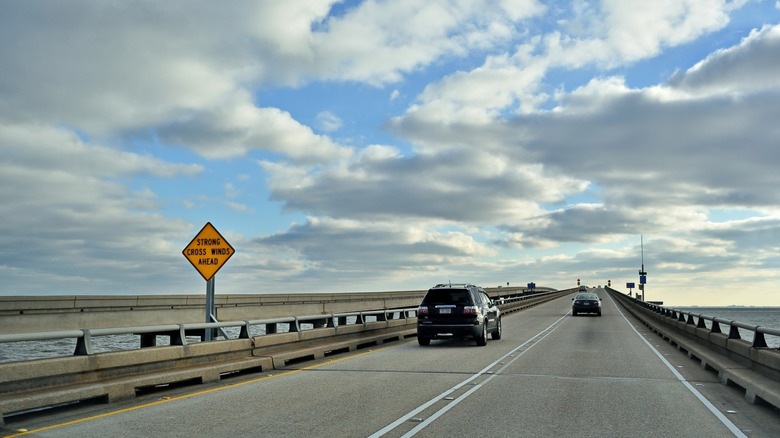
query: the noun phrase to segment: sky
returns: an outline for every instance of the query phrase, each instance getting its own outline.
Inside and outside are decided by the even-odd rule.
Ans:
[[[246,294],[422,290],[441,282],[470,282],[486,287],[535,284],[559,289],[608,284],[626,293],[643,265],[647,274],[646,298],[670,305],[780,305],[780,2],[776,0],[655,0],[553,1],[519,0],[214,1],[3,0],[0,11],[0,296],[204,294],[206,283],[181,252],[208,221],[236,250],[215,276],[215,294]]]

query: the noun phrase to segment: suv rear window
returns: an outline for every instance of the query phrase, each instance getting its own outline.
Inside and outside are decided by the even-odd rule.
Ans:
[[[591,293],[583,293],[575,295],[575,299],[580,300],[598,300],[598,295]]]
[[[433,289],[428,291],[422,303],[424,305],[445,305],[460,304],[469,305],[473,304],[469,291],[465,289]]]

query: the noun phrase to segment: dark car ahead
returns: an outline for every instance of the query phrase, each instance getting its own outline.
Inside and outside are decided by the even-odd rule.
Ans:
[[[601,316],[601,299],[594,293],[578,293],[572,300],[572,315],[576,316],[580,313],[595,313],[599,316]]]
[[[501,338],[502,330],[500,312],[493,301],[482,288],[469,284],[440,284],[428,290],[418,309],[418,322],[417,327],[418,343],[423,346],[429,345],[432,339],[451,338],[475,338],[478,346],[486,346],[488,333],[496,340]]]

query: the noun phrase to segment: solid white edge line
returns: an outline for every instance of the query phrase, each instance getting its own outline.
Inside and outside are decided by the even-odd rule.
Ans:
[[[643,336],[636,329],[628,320],[615,303],[611,296],[607,295],[618,312],[637,335],[654,353],[667,367],[686,388],[695,396],[722,422],[736,437],[743,438],[747,438],[747,436],[722,413],[684,378],[674,367],[671,363],[667,361],[659,351]]]

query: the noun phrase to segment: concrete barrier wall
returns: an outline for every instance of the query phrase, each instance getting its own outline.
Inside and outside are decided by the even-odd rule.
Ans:
[[[20,296],[0,297],[0,334],[28,333],[32,332],[143,326],[179,323],[204,323],[206,302],[205,295],[95,296],[49,296],[27,297]],[[215,315],[219,321],[249,320],[302,315],[343,313],[355,311],[415,307],[419,304],[426,290],[410,291],[364,292],[355,293],[222,295],[215,296]],[[485,288],[493,298],[513,297],[554,290],[542,287],[531,291],[522,287]]]
[[[204,322],[206,301],[204,296],[182,295],[140,296],[76,296],[0,297],[0,333],[7,334],[68,330],[142,326],[182,323],[195,323]],[[418,306],[425,291],[398,291],[394,292],[359,293],[239,295],[215,296],[215,316],[221,321],[249,320],[301,315],[339,313],[354,311],[412,307]]]
[[[134,397],[138,392],[157,385],[191,381],[196,383],[215,382],[225,377],[248,372],[261,372],[283,367],[294,361],[320,359],[332,354],[342,353],[402,339],[416,335],[416,317],[385,320],[257,336],[251,338],[223,340],[182,345],[152,347],[133,350],[6,363],[0,364],[0,416],[65,403],[93,399],[108,402]]]

